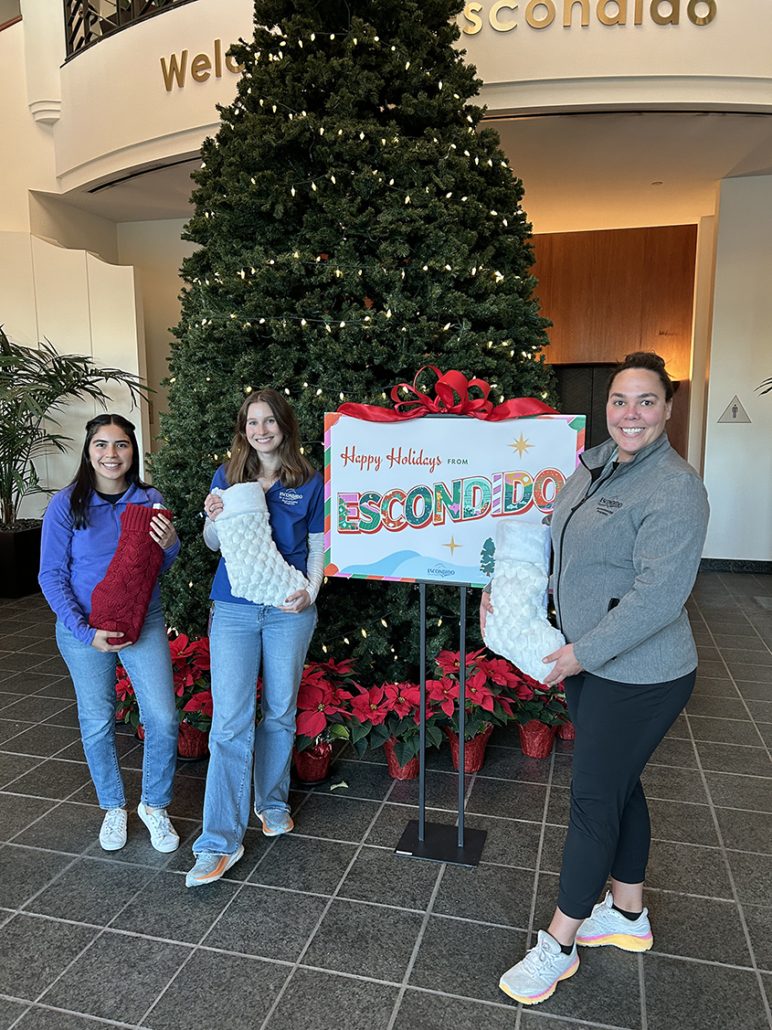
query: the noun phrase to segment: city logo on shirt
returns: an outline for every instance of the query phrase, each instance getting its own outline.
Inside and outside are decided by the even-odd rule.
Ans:
[[[616,499],[601,497],[598,500],[596,511],[600,514],[605,516],[613,514],[617,510],[623,507],[623,502]]]
[[[288,506],[296,506],[302,499],[303,495],[292,489],[279,491],[279,498],[282,502],[284,504]]]

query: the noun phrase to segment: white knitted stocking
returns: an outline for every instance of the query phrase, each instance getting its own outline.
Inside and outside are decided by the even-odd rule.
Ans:
[[[541,683],[552,666],[541,660],[565,644],[563,634],[549,623],[546,616],[546,600],[550,547],[549,527],[540,524],[526,523],[512,517],[499,524],[496,535],[495,570],[491,586],[491,600],[494,611],[487,617],[484,635],[485,643],[490,649],[508,659],[523,672]]]
[[[287,563],[277,549],[271,534],[269,516],[263,490],[258,483],[241,483],[222,490],[216,487],[212,492],[222,497],[224,508],[215,523],[221,551],[225,561],[233,595],[260,604],[282,607],[290,594],[300,589],[309,589],[308,581],[299,570]]]

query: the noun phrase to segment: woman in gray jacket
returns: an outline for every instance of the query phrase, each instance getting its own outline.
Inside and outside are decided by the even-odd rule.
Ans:
[[[571,718],[576,728],[569,823],[561,871],[558,904],[548,930],[539,932],[536,946],[501,977],[500,988],[522,1004],[536,1004],[552,995],[558,982],[573,975],[580,965],[576,947],[612,945],[628,951],[649,951],[653,938],[643,899],[643,884],[650,846],[649,814],[640,778],[648,760],[689,699],[696,677],[697,654],[684,605],[694,585],[706,533],[709,509],[705,489],[699,476],[670,446],[665,430],[672,408],[673,385],[658,354],[639,352],[628,356],[609,379],[606,414],[610,441],[583,454],[580,465],[558,495],[552,519],[554,559],[552,585],[558,621],[567,643],[543,661],[554,664],[544,678],[546,684],[563,682]],[[594,904],[610,875],[611,889],[601,904]]]

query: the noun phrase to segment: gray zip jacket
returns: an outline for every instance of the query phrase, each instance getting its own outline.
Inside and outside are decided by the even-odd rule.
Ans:
[[[697,668],[697,653],[684,604],[694,586],[707,530],[709,510],[705,487],[695,470],[674,451],[664,433],[628,462],[613,464],[616,448],[612,440],[582,454],[579,466],[558,495],[551,523],[554,554],[552,584],[559,625],[583,668],[600,677],[628,683],[660,683],[679,678]],[[590,470],[603,469],[594,481]]]

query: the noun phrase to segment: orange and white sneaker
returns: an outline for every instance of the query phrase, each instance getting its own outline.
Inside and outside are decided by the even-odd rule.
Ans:
[[[579,960],[575,944],[568,955],[564,954],[558,942],[547,931],[539,930],[535,947],[528,951],[523,959],[504,973],[500,978],[499,987],[509,997],[525,1005],[535,1005],[551,997],[560,981],[570,978],[579,969]]]
[[[235,853],[231,854],[202,853],[197,855],[194,867],[187,872],[185,881],[186,887],[199,887],[215,882],[221,878],[244,854],[244,848],[241,844]]]
[[[642,952],[650,950],[653,944],[653,937],[646,907],[636,920],[629,919],[613,908],[613,898],[611,892],[607,892],[604,901],[594,906],[592,913],[581,925],[577,933],[576,942],[579,946],[590,947],[613,946],[628,952]]]

